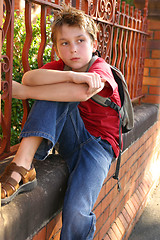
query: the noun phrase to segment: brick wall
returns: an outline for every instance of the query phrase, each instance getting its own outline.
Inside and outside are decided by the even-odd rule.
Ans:
[[[157,172],[157,166],[160,154],[159,144],[160,138],[160,122],[157,122],[143,134],[141,138],[136,141],[127,149],[123,152],[120,173],[120,180],[122,189],[120,193],[117,190],[117,186],[116,182],[112,177],[115,170],[115,166],[116,162],[113,162],[107,178],[104,183],[94,208],[97,219],[96,229],[94,240],[116,240],[127,239],[144,208],[148,197],[150,193],[159,179],[160,171]],[[60,236],[61,222],[61,212],[55,217],[49,223],[34,236],[32,240],[40,240],[51,239],[58,240]]]
[[[144,73],[143,86],[143,93],[145,94],[145,98],[143,100],[144,102],[160,104],[160,18],[150,18],[149,21],[149,32],[150,36],[147,42],[146,56],[145,63]]]

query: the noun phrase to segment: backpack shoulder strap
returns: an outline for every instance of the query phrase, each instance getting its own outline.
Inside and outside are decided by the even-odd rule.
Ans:
[[[98,56],[94,55],[91,59],[87,68],[86,72],[88,72],[90,68],[93,64],[98,58]]]

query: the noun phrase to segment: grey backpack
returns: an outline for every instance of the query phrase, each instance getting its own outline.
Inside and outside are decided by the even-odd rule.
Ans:
[[[119,171],[121,158],[121,128],[123,133],[130,131],[134,126],[134,114],[132,105],[130,97],[128,90],[127,84],[123,75],[121,71],[115,67],[110,65],[109,65],[112,71],[114,78],[118,85],[118,89],[120,97],[121,103],[121,107],[120,107],[109,98],[106,98],[101,96],[97,94],[92,97],[92,101],[93,100],[101,105],[105,107],[110,107],[116,111],[118,115],[120,120],[119,131],[119,144],[120,152],[117,161],[116,170],[114,175],[113,178],[118,180],[118,189],[120,192],[120,187],[118,175],[119,175]],[[87,72],[91,66],[95,61],[98,57],[97,56],[93,56],[88,67]]]

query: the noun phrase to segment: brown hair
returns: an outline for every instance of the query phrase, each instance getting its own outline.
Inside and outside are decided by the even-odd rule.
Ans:
[[[93,41],[94,41],[97,39],[97,35],[98,29],[93,19],[87,15],[82,11],[77,9],[70,6],[64,6],[64,8],[59,11],[56,15],[52,26],[52,32],[51,36],[53,43],[56,49],[56,38],[57,32],[61,26],[62,27],[65,23],[66,24],[70,26],[77,26],[86,31],[90,36]]]

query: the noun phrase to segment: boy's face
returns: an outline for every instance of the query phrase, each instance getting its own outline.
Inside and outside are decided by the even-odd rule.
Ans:
[[[63,61],[67,66],[71,67],[73,71],[80,72],[84,72],[87,70],[88,64],[92,57],[92,53],[96,51],[96,42],[93,42],[90,37],[88,33],[82,29],[76,26],[72,26],[64,25],[57,32],[57,54]]]

